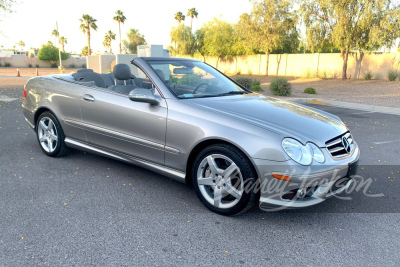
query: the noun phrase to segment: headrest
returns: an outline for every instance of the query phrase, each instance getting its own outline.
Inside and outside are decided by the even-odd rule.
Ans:
[[[114,66],[113,71],[114,77],[118,80],[129,80],[131,77],[131,71],[130,67],[126,64],[118,64]]]
[[[165,76],[163,71],[159,69],[155,69],[156,72],[162,81],[165,81]]]

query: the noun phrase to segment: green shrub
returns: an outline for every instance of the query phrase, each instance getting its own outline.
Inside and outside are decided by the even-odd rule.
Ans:
[[[87,68],[86,64],[82,64],[81,67],[82,69],[86,69]]]
[[[114,72],[110,69],[107,69],[106,72],[107,73],[109,73]]]
[[[40,68],[39,64],[36,64],[35,66],[36,68]]]
[[[0,61],[0,67],[2,67],[2,63]]]
[[[395,81],[398,75],[398,72],[395,70],[389,70],[388,73],[388,77],[389,81]]]
[[[32,64],[30,62],[28,65],[29,68],[32,68]]]
[[[253,88],[252,86],[251,91],[263,91],[261,87],[262,86],[257,85],[253,85]]]
[[[251,89],[253,85],[253,81],[251,78],[243,77],[238,76],[240,77],[235,77],[234,80],[241,85],[246,88],[246,89],[251,90]]]
[[[198,74],[186,74],[180,79],[179,79],[177,83],[180,84],[194,86],[196,86],[205,81],[202,80],[202,75]]]
[[[69,65],[69,68],[76,68],[76,65],[73,63]]]
[[[9,62],[5,62],[4,65],[4,67],[11,67],[11,63]]]
[[[370,71],[368,71],[363,74],[365,75],[363,75],[365,80],[371,80],[373,77],[373,73]]]
[[[257,86],[255,85],[260,86],[261,85],[261,81],[257,79],[254,79],[252,83],[253,86]]]
[[[291,85],[288,81],[287,79],[280,77],[275,77],[271,82],[269,88],[272,93],[273,94],[279,96],[290,96],[291,94]]]
[[[56,47],[52,45],[47,45],[42,45],[37,54],[38,59],[48,61],[51,63],[54,63],[58,61],[59,60],[59,56],[61,53],[61,59],[64,60],[68,59],[69,55],[68,53],[62,52],[59,53],[59,49]]]
[[[50,66],[52,68],[57,68],[58,67],[57,63],[53,62],[52,62]]]
[[[306,88],[304,91],[304,93],[311,94],[317,94],[316,90],[314,88],[310,87]]]
[[[170,76],[170,82],[177,84],[178,84],[179,78],[175,76]]]

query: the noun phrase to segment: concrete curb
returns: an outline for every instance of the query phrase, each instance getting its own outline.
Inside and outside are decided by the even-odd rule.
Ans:
[[[287,99],[287,101],[302,104],[307,104],[312,101],[312,102],[314,102],[309,104],[331,105],[333,106],[345,108],[359,110],[374,112],[387,113],[389,114],[400,115],[400,108],[386,107],[382,106],[370,105],[347,102],[344,102],[331,100],[312,98],[293,98],[291,99]]]

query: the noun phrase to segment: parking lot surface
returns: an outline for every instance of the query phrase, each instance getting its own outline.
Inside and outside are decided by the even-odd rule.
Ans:
[[[157,266],[196,265],[217,266],[225,264],[237,266],[319,266],[323,265],[370,266],[398,266],[400,261],[399,249],[400,245],[400,173],[400,116],[317,105],[312,106],[339,116],[348,126],[361,149],[359,173],[362,177],[371,178],[372,182],[366,190],[362,189],[349,195],[351,200],[332,198],[317,206],[300,210],[288,210],[272,213],[265,212],[256,207],[244,214],[234,217],[224,217],[208,211],[200,202],[191,188],[150,171],[121,162],[75,150],[61,158],[51,158],[42,153],[34,133],[24,120],[21,108],[22,87],[16,85],[0,86],[0,266],[131,266],[152,265]]]

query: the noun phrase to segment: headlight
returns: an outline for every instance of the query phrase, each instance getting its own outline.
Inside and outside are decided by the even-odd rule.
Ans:
[[[306,145],[309,149],[311,153],[313,159],[318,162],[320,163],[324,163],[325,159],[323,154],[319,147],[312,143],[307,143],[307,145]]]
[[[282,140],[282,145],[283,149],[289,156],[291,158],[296,162],[302,165],[310,165],[312,162],[312,155],[308,147],[302,145],[301,143],[294,139],[290,138],[286,138]]]

